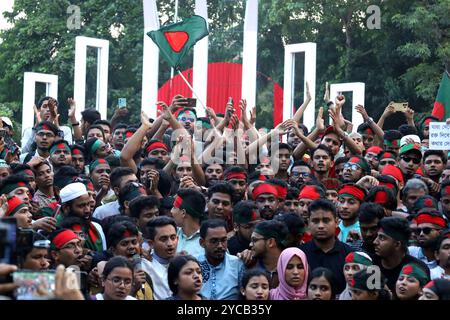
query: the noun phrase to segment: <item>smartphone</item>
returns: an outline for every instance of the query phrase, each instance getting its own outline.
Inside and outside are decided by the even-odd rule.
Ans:
[[[118,101],[118,107],[122,109],[122,108],[126,108],[127,106],[126,98],[119,98]]]
[[[17,264],[16,242],[17,244],[17,223],[16,218],[7,217],[0,219],[0,263],[13,264]]]
[[[191,108],[195,109],[196,107],[196,103],[197,99],[193,98],[186,98],[187,103],[186,108]]]
[[[55,286],[55,270],[36,271],[32,270],[20,270],[13,273],[13,281],[20,286],[15,290],[15,296],[17,300],[46,300],[54,298]]]
[[[408,106],[408,102],[404,102],[398,103],[392,102],[391,104],[394,108],[395,112],[406,112],[406,110]]]
[[[229,97],[227,105],[228,104],[234,106],[233,98],[231,97]]]

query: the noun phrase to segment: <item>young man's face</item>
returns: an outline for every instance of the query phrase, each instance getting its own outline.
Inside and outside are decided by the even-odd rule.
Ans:
[[[100,124],[100,127],[102,127],[105,137],[106,143],[112,142],[111,141],[112,137],[111,135],[111,131],[110,127],[104,124]]]
[[[362,239],[365,243],[371,246],[373,246],[373,244],[378,234],[379,228],[379,220],[380,219],[376,218],[373,221],[369,222],[360,222],[360,228]]]
[[[113,252],[114,256],[121,256],[125,257],[129,259],[139,252],[139,244],[138,237],[136,236],[132,236],[123,239],[119,241],[119,243],[113,248]]]
[[[245,240],[250,242],[251,238],[251,236],[256,225],[257,221],[254,221],[247,224],[237,224],[237,234],[239,234],[241,238],[245,239]]]
[[[284,202],[284,204],[283,211],[296,214],[296,215],[301,216],[301,213],[298,199],[286,199]]]
[[[88,131],[87,137],[86,141],[87,140],[91,138],[96,138],[104,142],[104,138],[103,134],[101,130],[97,128],[90,128]]]
[[[40,115],[42,121],[46,121],[50,119],[51,115],[49,106],[48,104],[49,100],[44,100],[39,111]]]
[[[390,164],[391,165],[398,166],[398,165],[396,160],[391,158],[383,158],[385,159],[381,159],[379,163],[378,170],[381,173],[386,165]]]
[[[371,134],[363,133],[362,135],[362,139],[364,146],[366,150],[371,147],[373,146],[374,142],[374,136]]]
[[[371,169],[375,170],[379,169],[378,168],[379,163],[377,154],[372,152],[367,152],[365,156],[366,161],[368,162],[371,168]]]
[[[73,265],[79,265],[79,259],[82,254],[82,247],[80,239],[73,239],[67,243],[60,249],[52,251],[52,255],[57,265],[62,264],[66,267]]]
[[[424,161],[423,167],[426,175],[429,177],[434,178],[440,177],[444,169],[444,164],[441,158],[437,155],[429,155]]]
[[[435,253],[435,257],[438,262],[440,267],[445,269],[449,269],[450,267],[450,239],[445,239],[441,244],[439,248]]]
[[[217,193],[213,193],[207,204],[209,218],[218,218],[224,220],[232,215],[232,200],[230,195],[225,193],[215,192]]]
[[[39,130],[36,134],[35,138],[36,140],[36,144],[38,149],[47,151],[50,147],[50,146],[55,140],[55,135],[52,131],[48,130]]]
[[[377,235],[376,239],[374,241],[374,245],[375,253],[382,258],[386,258],[394,254],[395,252],[395,248],[397,244],[397,241],[390,237],[380,230]]]
[[[91,217],[91,198],[88,193],[73,200],[70,206],[70,213],[75,216],[79,217],[85,220],[89,220]]]
[[[85,163],[85,159],[83,155],[81,154],[72,154],[72,166],[80,173],[84,173]]]
[[[96,190],[100,189],[103,184],[107,181],[109,180],[109,175],[110,177],[111,171],[110,166],[107,164],[98,164],[92,172],[90,176]]]
[[[192,167],[190,163],[181,163],[177,166],[176,171],[176,177],[179,182],[183,177],[188,176],[192,177]]]
[[[287,142],[294,150],[297,146],[300,142],[301,142],[299,137],[295,134],[295,132],[291,129],[288,134]]]
[[[435,245],[435,240],[440,234],[441,228],[433,224],[429,223],[422,223],[417,225],[415,232],[418,236],[417,239],[420,247],[425,248],[433,248]]]
[[[48,269],[50,264],[49,265],[48,249],[44,248],[33,248],[30,253],[26,255],[23,267],[24,269],[37,271],[46,270]]]
[[[439,183],[442,183],[444,180],[449,179],[450,179],[450,169],[448,168],[444,169],[439,180]]]
[[[240,199],[244,197],[247,187],[247,183],[245,179],[231,179],[226,182],[228,182],[232,185],[236,193],[237,198],[241,198]]]
[[[342,162],[340,163],[335,166],[335,170],[336,176],[340,181],[344,181],[343,172],[344,174],[344,167],[345,163]]]
[[[154,240],[150,240],[150,244],[153,248],[156,254],[160,257],[164,259],[170,259],[175,256],[178,242],[178,238],[176,233],[176,229],[171,225],[167,225],[160,227],[155,228],[155,235]]]
[[[214,262],[219,263],[223,261],[225,257],[225,254],[227,250],[227,230],[223,227],[219,227],[215,228],[208,228],[205,239],[200,238],[200,244],[205,250],[205,255],[210,262]]]
[[[251,235],[250,248],[252,251],[254,257],[257,258],[264,258],[266,254],[267,250],[266,243],[267,239],[266,239],[260,234],[254,231]]]
[[[275,155],[275,160],[276,158],[279,162],[279,170],[282,171],[287,171],[287,168],[288,170],[290,164],[290,160],[291,152],[287,149],[279,149],[277,153]]]
[[[18,197],[21,201],[28,205],[30,204],[30,199],[31,195],[30,190],[26,187],[19,187],[10,192],[7,196],[8,199],[14,196]]]
[[[256,199],[256,205],[260,214],[261,218],[268,220],[271,220],[275,214],[277,210],[279,203],[278,199],[272,194],[260,194]]]
[[[324,174],[325,173],[329,172],[329,170],[332,165],[332,161],[330,157],[326,151],[324,150],[319,149],[314,152],[313,157],[313,162],[312,160],[313,167],[316,172]]]
[[[126,128],[119,128],[114,131],[112,138],[112,143],[115,149],[118,150],[122,150],[122,149],[124,145],[124,141],[123,136],[126,130]]]
[[[326,199],[332,202],[337,206],[338,204],[338,191],[334,189],[327,189],[326,192]]]
[[[141,210],[140,215],[138,221],[138,227],[141,229],[139,230],[144,230],[148,222],[158,216],[159,216],[159,211],[158,207],[154,206],[155,207],[146,207]]]
[[[400,156],[399,167],[404,175],[408,176],[412,176],[416,172],[420,165],[421,161],[421,157],[418,154],[410,152]]]
[[[218,181],[223,180],[223,169],[221,165],[217,164],[212,164],[207,166],[205,172],[205,176],[206,180],[209,185],[213,185],[218,182]]]
[[[308,209],[310,204],[313,200],[312,199],[302,198],[300,199],[299,200],[299,209],[301,217],[303,218],[306,224],[308,224],[309,218],[310,220]]]
[[[291,173],[289,178],[290,184],[294,186],[303,184],[312,180],[311,171],[311,169],[307,166],[296,166],[292,168]]]
[[[339,216],[342,220],[347,221],[352,221],[356,219],[357,219],[359,209],[360,205],[360,202],[352,197],[344,196],[340,196],[338,200],[338,204],[337,208]]]
[[[343,177],[345,182],[355,182],[355,183],[360,179],[361,179],[364,174],[363,170],[362,170],[361,166],[355,163],[345,163],[344,166]]]
[[[10,169],[6,167],[0,167],[0,182],[5,179],[10,175]]]
[[[170,159],[170,154],[163,148],[158,148],[151,150],[149,154],[148,155],[149,158],[157,158],[161,160],[165,163],[167,163]]]
[[[335,237],[337,223],[336,219],[333,215],[333,213],[329,211],[325,211],[324,209],[317,209],[319,210],[312,211],[310,217],[308,225],[313,238],[317,241],[324,241],[329,239]]]
[[[39,166],[36,172],[36,183],[38,188],[48,188],[52,186],[54,181],[54,174],[51,168],[46,164],[42,164],[44,165]]]
[[[50,155],[50,159],[53,165],[57,166],[57,167],[65,165],[70,165],[72,161],[71,151],[64,149],[57,149]]]
[[[450,218],[450,194],[445,194],[447,195],[442,196],[440,201],[442,209],[442,211],[447,218]]]
[[[335,156],[338,154],[341,144],[341,142],[338,137],[335,133],[330,133],[326,135],[323,138],[321,143],[326,145],[327,146],[331,149],[333,155]]]

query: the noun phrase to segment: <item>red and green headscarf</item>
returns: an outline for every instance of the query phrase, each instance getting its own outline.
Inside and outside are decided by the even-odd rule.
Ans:
[[[425,286],[428,283],[429,279],[428,275],[426,273],[421,267],[414,263],[410,263],[410,264],[405,265],[402,269],[399,276],[413,277],[419,281],[421,287]]]

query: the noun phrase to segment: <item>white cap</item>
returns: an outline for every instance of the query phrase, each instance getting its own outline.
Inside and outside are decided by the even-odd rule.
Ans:
[[[6,124],[12,128],[13,128],[13,125],[11,120],[7,117],[1,117],[1,120],[6,123]]]
[[[77,198],[83,195],[87,195],[88,193],[85,185],[84,184],[80,182],[75,182],[77,183],[72,183],[68,185],[61,189],[60,193],[61,203],[65,203],[72,200]]]
[[[415,144],[421,144],[421,139],[416,135],[407,135],[402,137],[400,143],[400,147],[404,146],[405,145],[409,143],[405,141],[408,139],[409,139],[413,140]]]

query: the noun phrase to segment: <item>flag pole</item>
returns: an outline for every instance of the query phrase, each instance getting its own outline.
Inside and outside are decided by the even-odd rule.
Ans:
[[[200,103],[206,112],[206,107],[202,100],[199,97],[196,93],[193,88],[188,81],[183,75],[181,71],[178,69],[176,69],[178,73],[181,77],[192,92]]]

